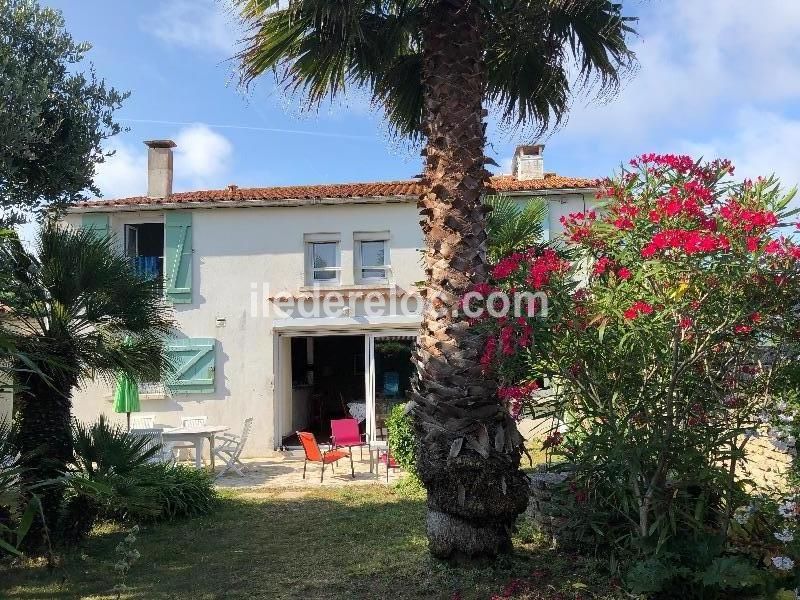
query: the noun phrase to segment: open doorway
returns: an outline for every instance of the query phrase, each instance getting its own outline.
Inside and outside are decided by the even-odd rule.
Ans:
[[[362,432],[366,432],[365,353],[364,336],[319,336],[315,337],[291,337],[291,414],[284,416],[284,432],[281,445],[285,447],[299,446],[295,431],[311,431],[320,443],[327,443],[330,439],[330,420],[354,416],[358,418]]]

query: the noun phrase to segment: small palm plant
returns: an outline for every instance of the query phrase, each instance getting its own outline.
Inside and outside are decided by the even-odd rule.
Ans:
[[[0,302],[9,308],[19,352],[28,357],[33,364],[18,364],[17,380],[20,388],[17,405],[18,447],[22,454],[32,456],[30,467],[22,476],[31,483],[58,479],[73,456],[71,428],[71,400],[73,391],[82,378],[103,378],[110,381],[121,371],[137,380],[158,378],[169,368],[162,342],[172,326],[158,283],[138,274],[111,238],[102,237],[89,230],[73,230],[47,222],[41,229],[33,251],[26,250],[15,236],[0,239],[0,279],[6,283],[0,295]],[[63,495],[63,485],[51,485],[41,493],[46,521],[54,524]]]
[[[74,457],[66,471],[67,497],[60,520],[62,533],[68,541],[79,541],[87,535],[102,512],[119,513],[134,512],[157,515],[161,508],[154,489],[142,484],[137,471],[147,465],[161,449],[150,445],[148,439],[135,436],[117,426],[111,425],[102,414],[98,421],[89,425],[73,421],[73,435]]]
[[[539,199],[528,200],[522,208],[510,196],[488,196],[484,203],[493,209],[487,216],[487,258],[492,265],[500,259],[512,253],[524,250],[544,241],[544,230],[543,223],[547,215],[547,208],[546,201]]]

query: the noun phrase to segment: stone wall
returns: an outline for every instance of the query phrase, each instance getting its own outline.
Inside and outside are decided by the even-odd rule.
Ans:
[[[786,474],[792,463],[792,457],[786,453],[780,451],[773,446],[766,434],[757,437],[751,438],[745,447],[747,460],[743,464],[740,470],[740,477],[752,480],[759,487],[783,489],[786,487]]]
[[[567,520],[563,513],[558,500],[553,498],[553,490],[564,484],[569,476],[568,472],[555,473],[537,472],[529,475],[530,483],[530,500],[525,516],[532,521],[537,529],[549,538],[553,547],[567,545],[570,540],[566,532]]]

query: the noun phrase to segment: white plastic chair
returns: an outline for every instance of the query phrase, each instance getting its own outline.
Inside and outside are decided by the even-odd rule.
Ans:
[[[144,447],[147,450],[156,447],[160,450],[150,458],[148,462],[174,464],[175,460],[173,452],[173,443],[163,441],[163,430],[150,428],[144,429],[131,429],[130,434],[148,440]]]
[[[200,427],[207,425],[207,416],[193,416],[191,417],[181,417],[181,427],[187,428]],[[195,445],[190,442],[175,442],[172,449],[179,450],[188,450],[195,451]]]
[[[155,429],[155,415],[147,415],[137,414],[131,416],[131,429]]]
[[[240,461],[240,456],[248,439],[254,418],[247,418],[244,422],[241,436],[230,434],[224,434],[217,437],[217,444],[214,449],[214,455],[225,463],[225,467],[216,477],[221,477],[230,470],[234,471],[240,476],[244,476],[245,465]]]
[[[181,419],[182,427],[204,427],[207,423],[207,416],[194,416],[192,417],[184,417]]]

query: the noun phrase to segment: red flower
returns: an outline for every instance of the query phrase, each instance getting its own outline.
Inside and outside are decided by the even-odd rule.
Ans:
[[[621,216],[613,221],[614,226],[621,230],[630,230],[634,228],[634,223],[629,217],[625,216]]]
[[[734,328],[734,332],[738,334],[747,334],[751,332],[753,328],[749,325],[741,324],[740,325],[736,325]]]
[[[618,278],[622,280],[626,280],[630,278],[632,274],[630,270],[626,267],[622,267],[617,270],[616,274]]]
[[[685,316],[680,319],[679,324],[682,329],[687,329],[693,325],[693,320],[690,318]]]
[[[518,253],[514,253],[500,260],[494,268],[492,272],[492,277],[495,279],[505,279],[514,273],[518,269],[523,256]]]
[[[562,434],[558,431],[554,431],[554,432],[547,436],[542,445],[542,449],[546,449],[560,445],[564,439]]]
[[[607,257],[600,257],[596,262],[593,269],[594,274],[598,276],[603,274],[612,264],[613,266],[613,261]]]
[[[746,247],[749,252],[755,252],[759,250],[760,241],[758,237],[752,236],[748,236],[746,239]]]
[[[489,368],[493,360],[497,350],[497,339],[494,337],[490,337],[487,341],[482,355],[480,361],[480,363],[484,372],[488,371]]]
[[[515,345],[514,342],[514,330],[512,326],[506,326],[501,328],[500,337],[501,347],[503,355],[509,356],[514,354]]]
[[[761,322],[762,318],[760,313],[756,311],[751,314],[750,317],[751,322],[756,323],[756,324]]]
[[[636,319],[638,316],[651,314],[653,311],[653,307],[648,303],[642,300],[638,300],[631,305],[624,313],[624,317],[629,320]]]
[[[570,267],[567,261],[560,259],[555,251],[551,249],[546,249],[541,256],[534,258],[531,264],[527,279],[527,283],[535,289],[539,289],[548,284],[553,273],[560,273],[565,271]]]

